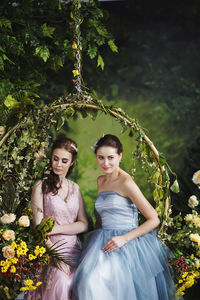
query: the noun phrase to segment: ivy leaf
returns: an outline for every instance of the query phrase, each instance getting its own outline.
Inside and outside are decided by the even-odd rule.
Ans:
[[[108,44],[110,48],[113,52],[118,52],[118,48],[117,47],[113,40],[109,40],[108,43]]]
[[[179,193],[180,189],[179,190],[179,185],[177,179],[176,179],[170,188],[171,191],[175,193]]]
[[[65,120],[66,119],[62,116],[63,117],[59,118],[57,125],[57,129],[56,127],[57,131],[61,129],[63,127]]]
[[[101,66],[101,69],[104,70],[104,63],[103,59],[101,55],[98,55],[97,63],[97,67]]]
[[[41,27],[42,29],[43,35],[46,37],[48,37],[52,38],[53,36],[52,35],[55,30],[55,28],[47,25],[45,22]]]
[[[70,117],[74,115],[75,111],[72,107],[67,108],[64,112],[64,114],[67,116],[65,117]]]
[[[37,48],[36,46],[35,53],[35,54],[42,58],[44,61],[45,62],[46,62],[50,55],[50,52],[47,46],[38,46]]]
[[[12,109],[17,107],[21,104],[11,95],[8,95],[4,101],[5,106],[9,109]]]

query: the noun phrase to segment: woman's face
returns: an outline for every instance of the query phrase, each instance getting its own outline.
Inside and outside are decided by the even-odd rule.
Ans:
[[[99,166],[100,170],[107,174],[111,173],[117,169],[118,169],[119,165],[120,162],[122,157],[122,153],[118,154],[117,151],[117,149],[109,146],[103,146],[98,149],[96,154],[98,166]]]
[[[72,154],[66,150],[65,149],[61,149],[57,148],[59,149],[54,149],[52,155],[52,160],[51,158],[53,172],[57,175],[62,176],[66,176],[68,172],[70,166],[73,164],[72,159]]]

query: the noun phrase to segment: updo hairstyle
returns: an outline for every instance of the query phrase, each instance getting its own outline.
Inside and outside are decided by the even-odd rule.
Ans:
[[[94,153],[96,154],[98,149],[101,147],[105,146],[109,146],[114,148],[116,149],[118,154],[122,153],[123,152],[123,148],[121,143],[119,139],[114,135],[108,134],[102,137],[98,140],[97,141],[94,147]]]

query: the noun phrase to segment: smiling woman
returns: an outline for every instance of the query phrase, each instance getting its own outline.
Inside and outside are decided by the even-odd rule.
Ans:
[[[157,237],[155,229],[160,223],[157,213],[144,196],[129,174],[122,170],[119,165],[122,157],[122,147],[121,143],[117,137],[111,134],[107,134],[98,140],[95,146],[94,150],[99,168],[105,174],[98,177],[97,181],[98,191],[98,196],[95,203],[95,207],[100,217],[101,227],[91,234],[81,255],[81,259],[73,280],[73,300],[99,300],[106,299],[113,300],[132,299],[143,300],[147,299],[160,300],[173,300],[177,299],[176,292],[176,288],[172,278],[171,269],[168,263],[168,251]],[[143,224],[138,225],[138,209],[142,213],[146,220]]]

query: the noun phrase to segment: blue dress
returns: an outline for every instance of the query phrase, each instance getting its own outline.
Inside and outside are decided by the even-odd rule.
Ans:
[[[155,230],[132,240],[123,246],[109,253],[104,252],[103,247],[108,240],[114,236],[119,236],[124,234],[138,226],[138,211],[136,206],[128,199],[112,191],[104,191],[99,193],[98,197],[95,204],[95,208],[101,217],[102,223],[102,228],[94,231],[90,234],[85,247],[82,253],[80,263],[75,273],[73,281],[73,291],[72,300],[170,300],[175,299],[176,289],[172,277],[171,270],[168,264],[168,250],[157,237]]]

